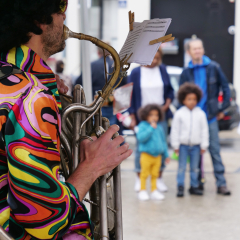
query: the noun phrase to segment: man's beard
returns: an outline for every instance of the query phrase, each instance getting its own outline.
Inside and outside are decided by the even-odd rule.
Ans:
[[[43,52],[46,57],[49,57],[54,54],[63,51],[66,45],[63,33],[63,28],[58,26],[54,26],[53,23],[49,25],[47,26],[47,30],[44,34],[43,32],[42,36]]]

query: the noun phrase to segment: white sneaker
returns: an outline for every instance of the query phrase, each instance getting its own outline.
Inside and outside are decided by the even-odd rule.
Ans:
[[[137,177],[136,178],[134,189],[136,192],[139,192],[141,188],[141,184],[140,179],[141,178]]]
[[[164,182],[162,178],[158,178],[157,181],[157,188],[160,192],[164,192],[168,191],[168,189]]]
[[[165,197],[163,194],[156,190],[152,192],[151,195],[151,199],[154,200],[163,200]]]
[[[146,190],[143,190],[139,192],[138,195],[139,200],[144,201],[149,200],[150,199],[148,194]]]

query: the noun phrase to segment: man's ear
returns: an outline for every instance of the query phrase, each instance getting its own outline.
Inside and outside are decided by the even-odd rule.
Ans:
[[[47,25],[42,23],[39,23],[39,22],[35,20],[34,23],[35,25],[43,31],[45,30]]]
[[[47,24],[39,24],[38,22],[37,26],[43,31],[45,31],[47,27]]]

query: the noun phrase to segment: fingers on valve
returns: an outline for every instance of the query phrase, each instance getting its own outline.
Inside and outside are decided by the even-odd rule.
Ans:
[[[65,93],[67,93],[69,89],[66,85],[65,88]]]
[[[86,139],[84,140],[83,140],[80,142],[82,147],[86,146],[90,140]]]
[[[96,136],[91,136],[92,140],[95,141],[98,139]]]
[[[129,145],[130,144],[126,143],[124,144],[117,149],[118,156],[119,155],[121,155],[127,151],[128,151],[129,147]]]
[[[129,149],[123,153],[122,154],[118,156],[118,161],[121,162],[123,161],[132,155],[133,151],[132,149]]]
[[[112,127],[111,125],[103,136],[110,140],[111,138],[112,140],[113,135],[117,132],[118,132],[120,128],[119,127],[118,125],[112,125]]]
[[[95,136],[90,136],[92,137],[88,137],[80,142],[82,143],[81,144],[85,145],[84,146],[88,144],[97,140],[97,137]]]
[[[117,145],[115,146],[117,146],[121,144],[125,141],[124,137],[120,135],[120,136],[117,137],[113,139],[113,143]]]

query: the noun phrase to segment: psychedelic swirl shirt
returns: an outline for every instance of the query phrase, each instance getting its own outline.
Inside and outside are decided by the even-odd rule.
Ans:
[[[61,105],[54,74],[51,70],[38,55],[26,46],[12,49],[8,54],[0,54],[0,67],[11,66],[19,72],[0,80],[0,225],[11,234],[14,239],[61,239],[72,234],[74,235],[78,234],[84,236],[87,240],[92,239],[91,225],[86,207],[80,201],[76,190],[70,183],[63,183],[58,180],[58,173],[60,161],[60,140],[59,135],[61,131],[61,119],[60,117]]]

